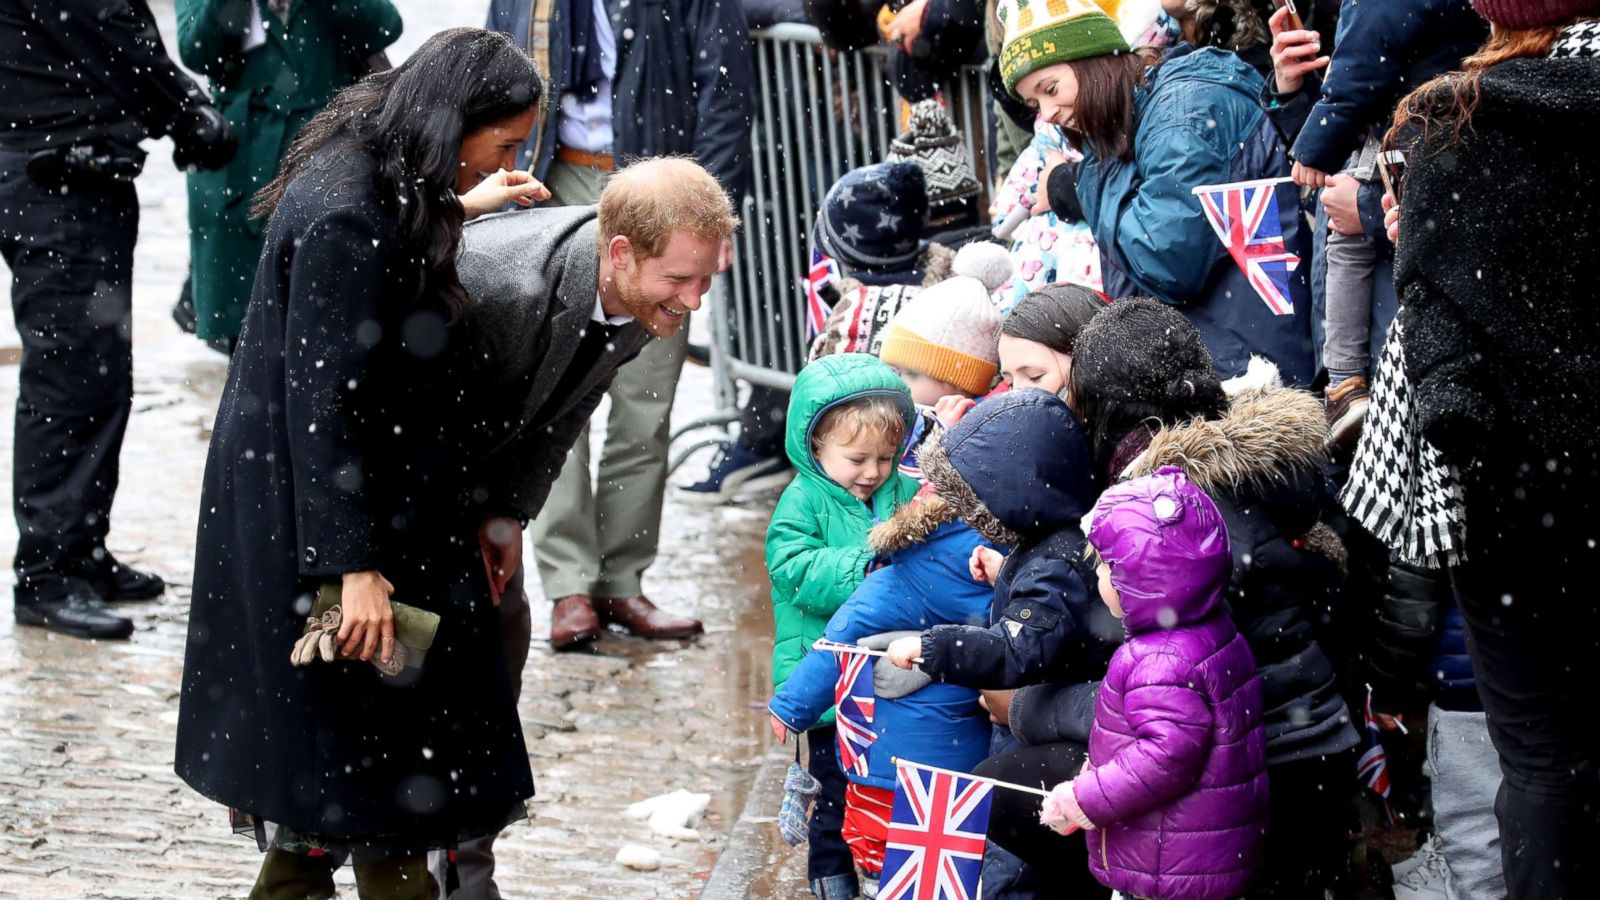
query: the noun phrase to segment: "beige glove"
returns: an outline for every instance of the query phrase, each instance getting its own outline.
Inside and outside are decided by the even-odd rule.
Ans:
[[[338,651],[337,636],[342,624],[342,608],[336,605],[329,609],[319,618],[310,618],[306,620],[305,632],[292,648],[290,660],[293,666],[299,667],[308,666],[319,657],[327,664],[339,659],[351,659],[355,657],[342,656]],[[399,674],[405,666],[407,651],[405,645],[398,643],[394,645],[389,662],[384,662],[375,655],[370,661],[383,675],[392,676]]]

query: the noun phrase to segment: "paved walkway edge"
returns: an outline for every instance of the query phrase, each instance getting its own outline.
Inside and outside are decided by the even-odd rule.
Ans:
[[[777,832],[776,815],[783,797],[783,780],[792,754],[768,753],[760,766],[739,816],[700,896],[700,900],[741,900],[751,896],[755,882],[769,872],[775,844],[787,850]]]

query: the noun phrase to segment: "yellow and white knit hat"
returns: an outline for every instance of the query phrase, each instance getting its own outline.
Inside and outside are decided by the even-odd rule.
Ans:
[[[1130,52],[1130,48],[1116,21],[1102,5],[1091,0],[998,0],[997,15],[1004,28],[1004,39],[999,62],[1001,77],[1008,92],[1015,94],[1017,83],[1028,74],[1043,67],[1101,55]],[[1119,0],[1107,0],[1108,5],[1120,6]]]

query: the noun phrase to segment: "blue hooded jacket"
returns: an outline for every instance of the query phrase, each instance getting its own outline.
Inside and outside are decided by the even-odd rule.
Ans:
[[[972,530],[961,523],[938,496],[929,496],[910,503],[872,533],[872,546],[878,553],[890,553],[890,564],[871,573],[832,617],[825,632],[826,640],[854,644],[864,637],[896,630],[919,630],[941,624],[979,624],[987,620],[991,591],[970,577],[967,564],[974,548],[986,543]],[[896,757],[966,773],[988,755],[991,726],[974,689],[935,682],[901,698],[876,700],[873,729],[878,736],[867,752],[868,774],[845,773],[851,780],[864,785],[893,790]],[[812,728],[832,705],[840,669],[835,653],[810,649],[772,699],[769,711],[797,733]],[[876,658],[874,665],[890,665],[885,659]]]
[[[1123,630],[1098,598],[1094,571],[1083,561],[1085,539],[1078,522],[1094,501],[1089,450],[1076,417],[1056,395],[1029,387],[984,400],[921,455],[922,468],[930,484],[968,524],[993,543],[1012,548],[993,589],[988,628],[944,624],[923,632],[922,669],[938,680],[984,689],[1007,689],[1040,682],[1075,683],[1100,679]]]
[[[1134,92],[1136,131],[1133,160],[1098,159],[1090,146],[1078,170],[1077,195],[1102,254],[1105,291],[1114,298],[1152,296],[1179,307],[1201,332],[1222,379],[1242,374],[1252,353],[1269,359],[1289,384],[1308,385],[1315,375],[1310,288],[1311,240],[1301,216],[1296,187],[1289,183],[1277,186],[1277,212],[1286,248],[1301,258],[1289,281],[1293,314],[1275,315],[1225,249],[1206,217],[1193,187],[1288,176],[1291,168],[1279,132],[1258,103],[1262,77],[1230,51],[1179,45],[1150,71],[1150,83]]]

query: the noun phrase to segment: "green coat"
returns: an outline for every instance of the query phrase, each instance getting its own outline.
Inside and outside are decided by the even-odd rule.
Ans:
[[[826,356],[804,368],[797,378],[790,399],[786,430],[786,451],[798,474],[784,491],[774,511],[767,534],[766,559],[771,583],[775,634],[773,673],[775,686],[781,686],[811,646],[824,632],[828,621],[863,580],[874,554],[867,546],[868,531],[880,520],[886,519],[917,492],[919,483],[896,470],[874,495],[870,508],[827,477],[810,451],[811,432],[823,412],[843,401],[878,394],[902,400],[908,429],[914,412],[908,389],[888,366],[867,353]],[[834,721],[831,709],[822,721],[825,725]]]
[[[250,199],[273,178],[297,131],[328,104],[334,94],[366,70],[366,60],[395,41],[402,29],[401,16],[389,0],[293,0],[286,27],[262,0],[176,0],[179,56],[186,66],[209,77],[214,99],[239,138],[239,155],[222,170],[190,173],[188,182],[193,292],[200,338],[238,336],[262,248],[263,223],[249,219]],[[243,48],[253,2],[258,3],[266,42],[246,52]]]

